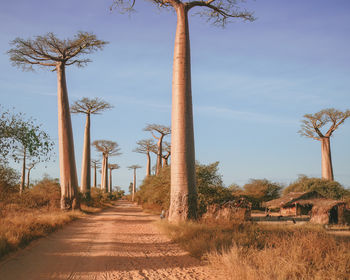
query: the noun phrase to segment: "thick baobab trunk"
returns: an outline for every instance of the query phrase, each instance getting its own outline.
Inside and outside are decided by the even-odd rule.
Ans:
[[[150,176],[151,174],[151,159],[150,154],[151,153],[147,152],[147,165],[146,172],[146,176]]]
[[[194,139],[193,120],[192,105],[191,82],[190,51],[190,47],[187,10],[185,9],[184,5],[180,3],[175,7],[177,15],[177,24],[175,41],[173,69],[172,96],[172,120],[171,151],[172,158],[171,169],[171,191],[169,215],[169,221],[173,222],[177,222],[189,219],[195,219],[197,216],[197,194],[195,182],[195,156]]]
[[[26,150],[24,147],[23,155],[22,172],[21,178],[20,189],[20,193],[21,195],[24,190],[25,184],[25,178],[26,162]]]
[[[112,191],[112,170],[110,167],[109,180],[109,185],[108,192],[111,193]]]
[[[136,167],[134,170],[133,182],[132,197],[132,201],[134,201],[135,194],[136,190]]]
[[[90,198],[91,180],[91,160],[90,139],[90,114],[86,114],[86,120],[84,138],[84,144],[83,151],[81,177],[81,191],[85,197],[89,199]]]
[[[101,183],[101,188],[104,192],[108,192],[108,156],[104,155],[103,158],[102,166]]]
[[[58,125],[59,147],[60,178],[61,192],[61,209],[63,210],[80,208],[78,196],[78,183],[75,160],[74,145],[71,121],[68,97],[65,74],[65,67],[64,63],[58,63],[57,67],[58,87]]]
[[[159,175],[160,172],[162,167],[162,141],[164,137],[164,136],[165,135],[161,134],[158,140],[157,147],[158,147],[157,152],[157,156],[156,171],[156,175]]]
[[[322,178],[325,179],[333,181],[334,180],[332,164],[331,155],[330,142],[330,138],[328,137],[323,137],[325,138],[321,138],[321,146],[322,166]]]
[[[97,182],[97,167],[95,162],[94,166],[94,170],[93,181],[93,187],[96,188]]]

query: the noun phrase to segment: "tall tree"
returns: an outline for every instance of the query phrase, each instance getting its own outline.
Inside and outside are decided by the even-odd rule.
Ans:
[[[193,8],[200,8],[198,14],[205,17],[215,24],[224,26],[230,19],[239,18],[250,21],[254,20],[252,13],[245,11],[240,11],[236,0],[216,0],[200,1],[194,0],[186,2],[179,0],[152,0],[152,2],[161,7],[174,9],[177,16],[177,23],[175,39],[173,66],[172,99],[172,121],[171,125],[172,131],[171,141],[172,145],[171,184],[171,199],[169,213],[169,220],[175,222],[184,220],[197,218],[197,192],[195,182],[195,155],[192,104],[191,81],[190,44],[188,18],[188,12]],[[113,6],[120,9],[129,10],[134,6],[135,0],[126,1],[122,0],[113,0]]]
[[[113,189],[112,180],[112,171],[120,168],[121,167],[117,164],[108,164],[109,172],[110,170],[109,179],[109,188],[108,192],[111,193]]]
[[[96,150],[102,152],[103,159],[102,160],[102,164],[101,185],[101,189],[105,191],[106,192],[108,192],[108,158],[112,156],[117,156],[121,154],[119,145],[115,142],[106,140],[96,140],[91,144],[95,146]]]
[[[317,140],[321,142],[321,154],[322,178],[324,179],[333,181],[334,179],[332,163],[331,155],[330,138],[335,130],[350,116],[350,110],[346,110],[345,112],[339,111],[332,108],[322,110],[314,114],[308,114],[304,115],[304,120],[303,118],[301,128],[298,133],[303,136],[311,138]],[[324,128],[324,132],[320,131]]]
[[[144,129],[144,131],[148,131],[151,132],[152,136],[157,140],[157,154],[156,171],[156,175],[158,175],[162,167],[162,146],[163,138],[171,133],[170,127],[165,126],[156,124],[148,124]]]
[[[73,39],[68,39],[60,40],[52,33],[26,40],[17,38],[10,43],[14,47],[8,51],[10,58],[14,65],[20,67],[24,70],[33,70],[33,66],[45,66],[57,72],[58,94],[58,125],[59,147],[60,176],[61,192],[61,209],[73,209],[80,208],[78,192],[78,187],[75,158],[73,137],[69,105],[65,71],[66,66],[75,64],[79,67],[85,66],[91,60],[83,58],[79,58],[79,56],[91,53],[102,48],[108,42],[98,40],[95,35],[85,32],[78,32]]]
[[[91,151],[90,147],[91,143],[90,138],[90,116],[94,114],[99,114],[104,111],[113,108],[113,106],[107,102],[106,102],[99,98],[95,98],[91,99],[85,97],[81,99],[76,101],[75,101],[71,108],[71,113],[78,114],[86,114],[86,119],[84,137],[84,141],[82,161],[81,174],[81,191],[88,200],[90,198],[91,180],[91,164],[90,166],[91,158]]]
[[[96,188],[97,184],[97,168],[100,168],[101,167],[100,162],[100,160],[93,159],[91,160],[92,168],[94,168],[93,181],[93,187]]]
[[[144,139],[146,140],[141,140],[137,142],[137,146],[135,150],[134,148],[134,152],[145,154],[147,157],[147,163],[146,172],[146,176],[150,176],[151,174],[151,159],[150,152],[154,151],[156,148],[156,146],[153,139]]]
[[[127,168],[134,171],[133,176],[132,192],[132,201],[134,201],[135,194],[136,190],[136,170],[142,167],[138,165],[132,165]]]

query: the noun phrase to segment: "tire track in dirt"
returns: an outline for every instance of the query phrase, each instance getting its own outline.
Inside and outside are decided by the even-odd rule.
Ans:
[[[159,217],[144,213],[139,207],[127,201],[118,201],[115,206],[100,213],[71,223],[60,230],[36,242],[32,245],[4,261],[0,265],[0,280],[43,279],[87,280],[154,279],[192,279],[205,280],[217,279],[207,266],[203,266],[198,260],[191,257],[175,244],[170,242],[166,236],[162,235],[153,223]]]

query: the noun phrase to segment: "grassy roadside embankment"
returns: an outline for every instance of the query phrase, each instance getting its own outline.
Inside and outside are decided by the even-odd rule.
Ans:
[[[260,225],[249,223],[241,223],[229,225],[209,225],[191,222],[176,225],[165,222],[159,222],[160,227],[173,241],[178,243],[193,256],[205,260],[216,269],[224,272],[227,279],[254,280],[287,279],[292,280],[311,279],[350,279],[350,238],[333,236],[327,233],[322,227],[309,225],[293,225],[289,226],[267,225]]]
[[[81,207],[81,211],[62,211],[59,209],[60,201],[60,191],[59,184],[52,180],[43,180],[31,189],[27,190],[21,195],[16,192],[1,193],[0,202],[0,259],[9,253],[15,251],[19,248],[23,248],[33,240],[47,235],[71,221],[92,213],[98,212],[107,207],[110,200],[98,189],[93,189],[91,193],[91,200],[87,201],[82,200]]]

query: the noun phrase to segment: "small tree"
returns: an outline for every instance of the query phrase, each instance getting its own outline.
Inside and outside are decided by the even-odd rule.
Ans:
[[[136,169],[138,169],[142,167],[138,165],[132,165],[127,168],[134,171],[133,176],[132,194],[132,201],[134,201],[135,194],[136,190]]]
[[[14,47],[8,51],[10,58],[14,65],[20,67],[24,70],[33,70],[33,66],[40,66],[47,67],[57,72],[58,94],[58,132],[60,172],[61,196],[61,209],[71,209],[80,208],[78,197],[78,187],[75,158],[73,137],[69,105],[65,71],[66,66],[76,64],[79,68],[85,65],[91,60],[87,59],[80,59],[79,56],[91,53],[102,48],[108,42],[97,40],[95,35],[85,32],[78,32],[74,39],[59,40],[53,33],[49,33],[44,36],[37,36],[34,40],[30,39],[26,40],[17,38],[10,43]]]
[[[91,160],[91,164],[92,166],[90,167],[94,168],[93,181],[93,187],[96,188],[97,184],[97,169],[101,167],[100,162],[100,160],[93,159]]]
[[[154,151],[156,148],[156,146],[153,139],[144,139],[146,140],[141,140],[137,142],[137,146],[135,150],[134,148],[134,152],[140,153],[142,154],[146,154],[147,158],[146,176],[150,176],[151,174],[151,161],[150,152]]]
[[[151,132],[152,136],[157,140],[157,156],[156,171],[156,175],[158,175],[162,166],[162,146],[163,138],[171,133],[170,128],[162,125],[154,124],[148,124],[144,130],[144,131],[148,131]],[[158,135],[154,134],[157,133]]]
[[[108,167],[110,171],[109,178],[109,188],[108,192],[111,193],[113,188],[112,181],[112,171],[120,168],[121,167],[117,164],[108,164]]]
[[[26,171],[26,161],[28,157],[35,161],[41,162],[42,161],[48,161],[50,158],[50,152],[52,151],[54,144],[46,132],[40,129],[40,125],[35,125],[33,118],[28,121],[23,121],[17,126],[15,134],[11,137],[18,143],[17,153],[13,153],[13,157],[16,162],[22,161],[22,171],[20,187],[20,193],[22,193],[24,189],[25,185]]]
[[[27,189],[29,189],[30,185],[30,175],[31,171],[38,163],[38,161],[33,161],[26,167],[27,171]]]
[[[330,138],[335,130],[350,116],[350,109],[343,112],[331,108],[329,109],[324,109],[317,113],[313,114],[308,114],[304,115],[304,120],[303,118],[301,128],[298,133],[303,136],[311,138],[317,140],[321,142],[321,154],[322,178],[333,181],[334,179],[331,155]],[[320,131],[325,128],[325,132]]]
[[[167,153],[163,155],[162,156],[163,162],[163,166],[168,166],[168,161],[171,154],[171,144],[168,142],[164,142],[164,151]]]
[[[255,19],[250,12],[244,11],[240,11],[236,0],[216,0],[200,1],[194,0],[186,2],[179,0],[151,0],[158,6],[164,8],[172,8],[176,12],[177,20],[174,51],[173,66],[172,99],[172,137],[171,141],[172,145],[171,184],[171,202],[169,212],[169,220],[175,222],[184,220],[197,218],[197,191],[195,183],[195,156],[192,103],[191,80],[191,67],[190,50],[189,27],[188,12],[194,8],[199,8],[198,14],[206,18],[215,24],[224,26],[228,20],[238,18],[251,21]],[[113,0],[113,5],[120,9],[129,10],[135,5],[135,0],[130,1],[120,0]]]
[[[84,138],[84,143],[82,160],[81,179],[81,191],[86,198],[90,199],[91,179],[91,168],[90,164],[91,160],[90,139],[90,116],[94,114],[99,114],[104,111],[113,108],[113,106],[99,98],[90,99],[85,97],[81,99],[76,101],[75,101],[71,108],[71,113],[78,114],[85,114],[86,118]]]
[[[117,156],[121,154],[119,145],[115,142],[106,140],[97,140],[92,143],[98,151],[102,152],[103,159],[102,162],[101,186],[101,189],[105,191],[106,192],[108,192],[108,158],[112,156]]]

